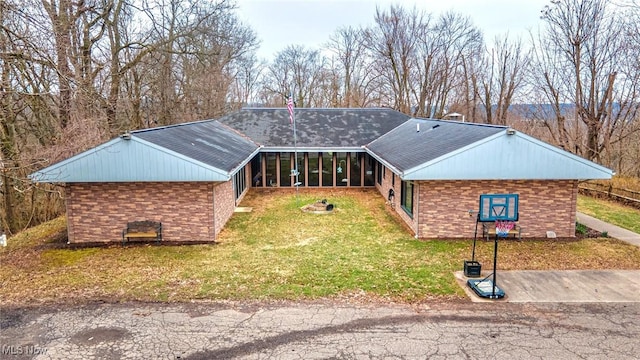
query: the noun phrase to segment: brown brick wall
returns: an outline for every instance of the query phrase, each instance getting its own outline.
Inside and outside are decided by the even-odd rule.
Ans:
[[[416,222],[417,218],[415,215],[415,203],[414,206],[414,213],[412,217],[402,208],[400,203],[401,187],[401,178],[385,167],[383,167],[384,174],[381,185],[378,184],[376,179],[376,187],[384,197],[386,199],[388,199],[389,189],[393,189],[395,194],[390,203],[388,200],[387,201],[388,205],[394,209],[400,217],[408,226],[415,236],[416,228]],[[395,177],[395,183],[393,180]],[[415,197],[413,201],[416,201]]]
[[[424,238],[439,237],[468,237],[473,235],[475,224],[475,217],[469,216],[468,210],[478,210],[479,196],[484,193],[519,193],[519,219],[518,223],[522,228],[522,237],[545,237],[548,230],[554,231],[558,237],[573,237],[575,233],[575,217],[577,193],[577,181],[572,180],[554,181],[424,181],[418,182],[419,190],[419,201],[421,212],[418,224],[420,237]]]
[[[409,217],[400,206],[400,180],[396,175],[394,209],[415,233],[419,228],[419,238],[467,238],[473,236],[475,227],[475,216],[469,216],[469,210],[478,211],[479,195],[487,193],[519,193],[519,224],[522,228],[522,237],[545,237],[547,231],[554,231],[558,237],[573,237],[575,233],[575,216],[577,197],[577,180],[569,180],[465,181],[417,181],[414,186],[414,218]],[[390,173],[389,169],[379,191],[386,197],[391,186]],[[420,215],[416,216],[415,206],[419,204]]]
[[[213,205],[215,209],[215,235],[217,236],[223,228],[226,223],[233,214],[235,207],[234,191],[232,181],[228,181],[223,183],[219,183],[213,188],[214,192],[214,201]]]
[[[216,217],[215,228],[213,207],[214,197],[214,183],[85,183],[67,184],[66,189],[69,243],[121,241],[121,232],[129,221],[142,220],[160,221],[163,225],[163,239],[167,241],[214,241],[217,234],[233,211],[233,192],[231,182],[215,184],[216,202],[223,205],[231,197],[230,206],[222,206]]]

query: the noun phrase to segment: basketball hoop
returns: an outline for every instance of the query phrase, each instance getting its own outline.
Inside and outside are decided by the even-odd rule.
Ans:
[[[503,238],[508,236],[510,230],[512,230],[515,226],[515,222],[513,221],[501,221],[499,220],[495,222],[496,234],[498,237],[502,237]]]

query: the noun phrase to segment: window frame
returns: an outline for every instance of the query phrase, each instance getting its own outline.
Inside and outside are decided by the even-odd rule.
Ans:
[[[412,181],[401,181],[401,193],[400,204],[402,209],[413,219],[414,196],[414,185]],[[410,201],[410,207],[407,206],[407,199],[411,200]],[[408,189],[410,186],[410,192],[408,195]]]

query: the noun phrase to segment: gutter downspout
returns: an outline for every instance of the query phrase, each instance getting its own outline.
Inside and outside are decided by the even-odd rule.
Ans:
[[[213,183],[212,186],[212,210],[213,208],[212,215],[213,219],[212,223],[213,227],[213,240],[215,243],[216,239],[216,215],[215,196],[215,183]]]
[[[68,210],[72,208],[70,203],[71,199],[71,186],[69,183],[65,183],[64,198],[65,196],[65,209],[67,220],[67,244],[71,244],[71,235],[68,234],[73,234],[73,238],[75,241],[75,235],[74,230],[72,225],[72,221],[68,221],[73,215],[69,216],[70,212],[71,211]]]
[[[420,188],[419,182],[416,181],[417,186],[417,190],[416,192],[417,196],[417,200],[415,202],[416,212],[415,217],[416,215],[416,231],[415,238],[419,240],[419,230],[420,232],[419,223],[419,219],[420,213],[419,208]]]

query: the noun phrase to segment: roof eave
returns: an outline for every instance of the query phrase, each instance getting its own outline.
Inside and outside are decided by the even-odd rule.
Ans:
[[[365,147],[362,148],[371,156],[379,162],[383,164],[385,167],[389,169],[394,173],[400,176],[401,180],[404,176],[404,172],[399,169],[395,166],[391,164],[385,159],[381,156],[374,152],[370,149],[365,146]]]
[[[262,151],[262,146],[258,146],[250,155],[237,166],[234,168],[229,172],[230,175],[234,174],[249,163],[253,158],[255,156]]]
[[[303,152],[361,152],[365,152],[361,146],[337,147],[319,147],[303,146],[299,147],[287,146],[263,146],[259,149],[261,153],[262,152],[296,152],[294,151]]]

